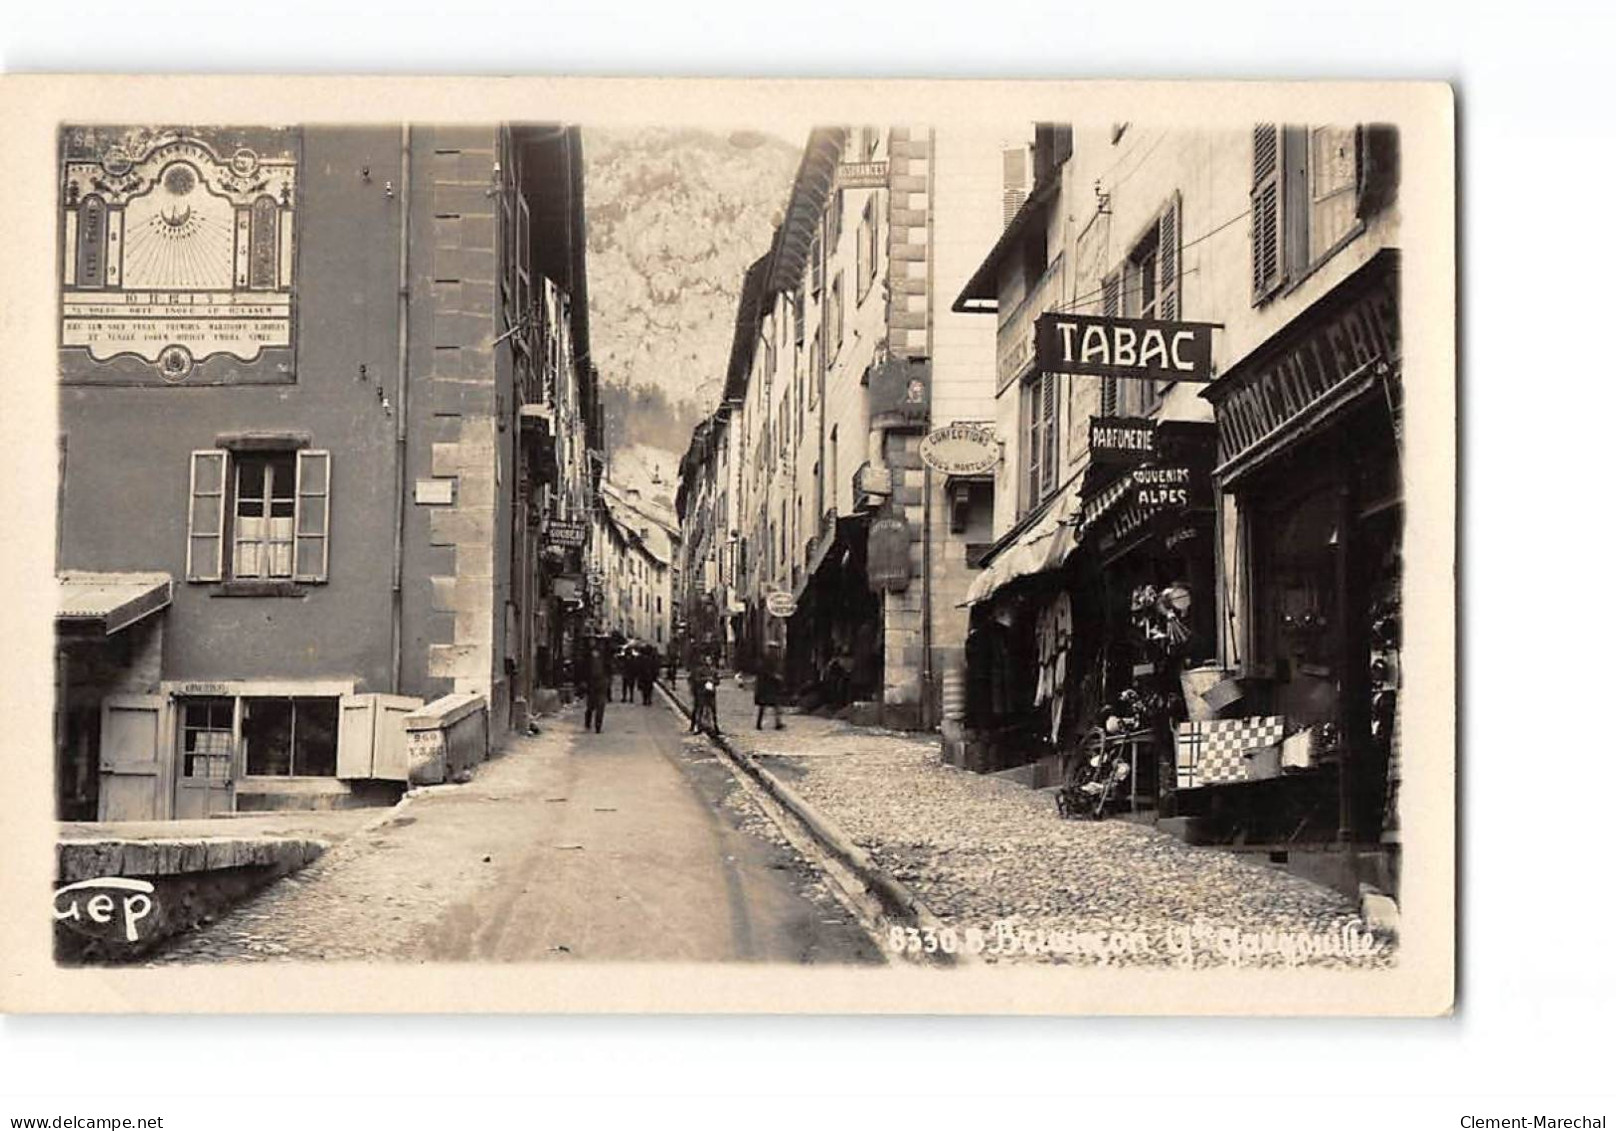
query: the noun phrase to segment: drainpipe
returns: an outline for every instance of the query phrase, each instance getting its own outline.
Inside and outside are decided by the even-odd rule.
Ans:
[[[397,300],[398,339],[397,343],[398,371],[395,446],[395,496],[396,506],[392,568],[391,609],[391,659],[390,692],[396,695],[401,693],[402,659],[404,530],[407,513],[407,409],[410,381],[409,350],[409,287],[411,127],[406,123],[401,128],[401,163],[398,198],[400,212],[399,231],[400,237]]]

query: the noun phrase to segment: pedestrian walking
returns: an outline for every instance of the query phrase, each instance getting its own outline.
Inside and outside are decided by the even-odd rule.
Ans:
[[[625,703],[632,702],[637,668],[638,645],[632,641],[625,645],[620,657],[619,670],[621,681],[621,701]]]
[[[596,637],[590,642],[583,666],[584,671],[586,699],[585,726],[586,732],[591,729],[598,734],[602,730],[604,710],[610,691],[611,679],[611,666],[607,642],[602,638]]]
[[[766,644],[764,657],[756,676],[754,688],[754,702],[757,708],[756,729],[762,729],[765,710],[772,707],[774,716],[774,730],[784,729],[781,713],[781,700],[784,694],[783,664],[781,656],[782,649],[778,641],[770,641]]]
[[[650,706],[652,699],[652,692],[656,676],[661,666],[661,658],[654,646],[647,644],[642,646],[637,665],[637,680],[643,706]]]
[[[717,712],[717,688],[718,676],[715,664],[706,656],[699,656],[690,670],[689,683],[692,711],[689,731],[693,733],[703,729],[714,735],[720,734]]]

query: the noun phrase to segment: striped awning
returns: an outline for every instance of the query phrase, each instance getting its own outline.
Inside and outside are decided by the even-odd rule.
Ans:
[[[113,572],[65,571],[58,574],[58,591],[57,624],[65,628],[88,629],[109,637],[169,605],[172,599],[172,580],[169,574],[161,572]]]

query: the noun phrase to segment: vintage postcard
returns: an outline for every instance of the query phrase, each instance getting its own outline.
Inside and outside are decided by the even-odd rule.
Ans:
[[[878,82],[59,77],[3,80],[5,300],[9,608],[2,1005],[12,1011],[474,1011],[1439,1014],[1453,1007],[1455,960],[1455,190],[1453,97],[1442,84]]]

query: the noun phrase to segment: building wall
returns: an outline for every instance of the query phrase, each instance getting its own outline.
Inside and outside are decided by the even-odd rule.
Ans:
[[[64,437],[60,569],[164,570],[177,579],[164,637],[164,673],[171,680],[347,678],[361,690],[386,691],[390,680],[390,553],[375,548],[392,546],[395,422],[387,406],[396,403],[398,372],[397,340],[399,205],[383,186],[400,183],[401,151],[398,128],[304,129],[296,235],[297,383],[271,386],[61,387],[61,426]],[[307,432],[313,448],[332,452],[329,580],[305,587],[299,597],[220,598],[220,585],[185,583],[190,451],[214,448],[218,435],[244,429]]]
[[[495,349],[499,263],[494,169],[499,143],[497,126],[417,127],[412,132],[411,232],[421,253],[410,256],[410,362],[414,379],[408,422],[410,432],[405,567],[404,687],[428,698],[455,691],[488,694],[496,718],[503,718],[505,605],[508,595],[508,546],[514,437],[509,349]],[[412,501],[416,479],[454,477],[456,499],[451,506],[421,506]]]

